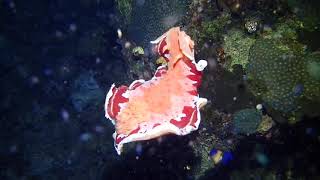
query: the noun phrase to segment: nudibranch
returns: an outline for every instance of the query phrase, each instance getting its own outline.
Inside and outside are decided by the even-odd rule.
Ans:
[[[200,121],[200,108],[207,103],[207,99],[199,97],[198,90],[201,83],[202,72],[207,65],[207,61],[201,59],[197,64],[194,57],[194,43],[188,35],[178,27],[174,27],[169,30],[159,38],[151,42],[156,48],[159,54],[167,61],[166,65],[158,67],[152,79],[146,81],[141,79],[133,81],[128,87],[123,85],[117,88],[113,83],[106,96],[105,107],[105,116],[110,119],[115,126],[115,132],[113,135],[115,148],[119,156],[122,150],[123,144],[135,141],[147,140],[168,134],[185,135],[193,131],[198,129]]]

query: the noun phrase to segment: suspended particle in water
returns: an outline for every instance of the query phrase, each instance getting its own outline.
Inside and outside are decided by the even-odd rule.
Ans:
[[[141,143],[138,143],[136,146],[135,151],[136,149],[136,154],[139,156],[141,156],[143,150],[142,147]]]
[[[77,29],[77,25],[75,23],[71,23],[69,26],[69,31],[71,32],[75,32]]]
[[[266,154],[259,152],[258,151],[255,155],[256,160],[260,165],[265,166],[269,163],[269,159]]]
[[[63,37],[63,33],[61,31],[57,30],[55,32],[55,37],[58,38],[62,38]]]
[[[61,116],[64,122],[68,122],[69,120],[70,115],[69,115],[68,111],[67,111],[64,109],[62,109],[61,112]]]
[[[69,164],[70,166],[72,162],[69,158],[67,161],[68,166]]]
[[[11,9],[13,13],[16,13],[16,6],[13,0],[8,0],[3,3],[6,3],[6,6]]]
[[[84,142],[85,142],[89,141],[92,137],[93,136],[89,133],[82,133],[80,136],[80,140]]]
[[[122,33],[121,29],[117,29],[117,34],[119,39],[123,38],[122,37]]]
[[[188,145],[192,147],[194,144],[194,142],[190,140],[188,143]]]
[[[48,68],[45,68],[43,71],[43,73],[47,76],[49,76],[53,74],[53,73],[52,69]]]
[[[256,107],[257,110],[262,110],[263,107],[262,104],[257,104]]]
[[[97,125],[96,125],[94,129],[95,131],[95,132],[99,133],[103,133],[105,129],[104,128],[103,126]]]
[[[16,153],[17,151],[17,145],[13,145],[9,147],[9,152],[12,153]]]
[[[9,2],[9,7],[13,9],[15,8],[15,3],[12,1]]]
[[[36,76],[31,76],[31,79],[30,80],[32,85],[38,84],[40,81],[38,77]]]
[[[190,169],[191,171],[191,166],[187,165],[184,167],[184,169],[189,171]]]
[[[98,56],[96,59],[96,64],[98,64],[102,61],[101,60]]]
[[[125,48],[127,49],[131,47],[131,43],[128,41],[126,42],[125,43]]]

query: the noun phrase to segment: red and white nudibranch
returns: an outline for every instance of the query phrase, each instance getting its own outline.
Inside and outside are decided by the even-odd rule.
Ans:
[[[206,60],[201,60],[196,64],[194,54],[194,43],[188,35],[177,27],[171,29],[157,39],[150,42],[156,45],[158,53],[166,59],[168,65],[158,67],[152,79],[146,81],[141,79],[133,81],[129,87],[123,85],[118,88],[113,84],[106,96],[105,107],[105,116],[110,119],[115,126],[114,141],[115,149],[119,155],[122,150],[123,144],[135,141],[147,140],[171,133],[178,135],[186,135],[193,131],[198,129],[200,121],[200,108],[207,103],[207,99],[199,97],[198,88],[201,84],[202,72],[207,65]]]

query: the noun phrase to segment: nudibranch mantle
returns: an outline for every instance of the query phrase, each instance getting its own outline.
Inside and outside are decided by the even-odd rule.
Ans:
[[[110,119],[115,126],[115,132],[113,135],[115,148],[119,156],[122,150],[123,144],[135,141],[148,140],[167,134],[186,135],[193,131],[198,129],[200,121],[200,108],[207,103],[207,99],[199,97],[198,90],[201,83],[202,73],[203,69],[207,66],[206,60],[201,60],[196,64],[194,54],[194,43],[188,35],[178,27],[172,28],[163,35],[151,43],[155,44],[159,55],[166,59],[167,65],[158,67],[152,79],[146,81],[141,79],[133,81],[128,87],[123,85],[117,88],[113,83],[106,96],[105,107],[105,114],[106,118]]]

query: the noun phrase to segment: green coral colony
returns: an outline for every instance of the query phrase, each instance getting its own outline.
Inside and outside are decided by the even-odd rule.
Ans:
[[[301,101],[307,100],[319,102],[320,91],[319,70],[319,66],[320,58],[319,54],[307,52],[304,46],[297,41],[297,36],[296,29],[298,22],[290,20],[288,23],[283,23],[273,32],[268,34],[264,37],[257,40],[250,49],[247,72],[251,89],[256,95],[260,97],[269,105],[276,110],[285,113],[293,112],[303,107]]]
[[[262,113],[259,111],[253,108],[249,109],[245,109],[238,111],[234,114],[233,121],[233,129],[234,133],[241,134],[252,134],[257,132],[259,125],[262,121]]]

